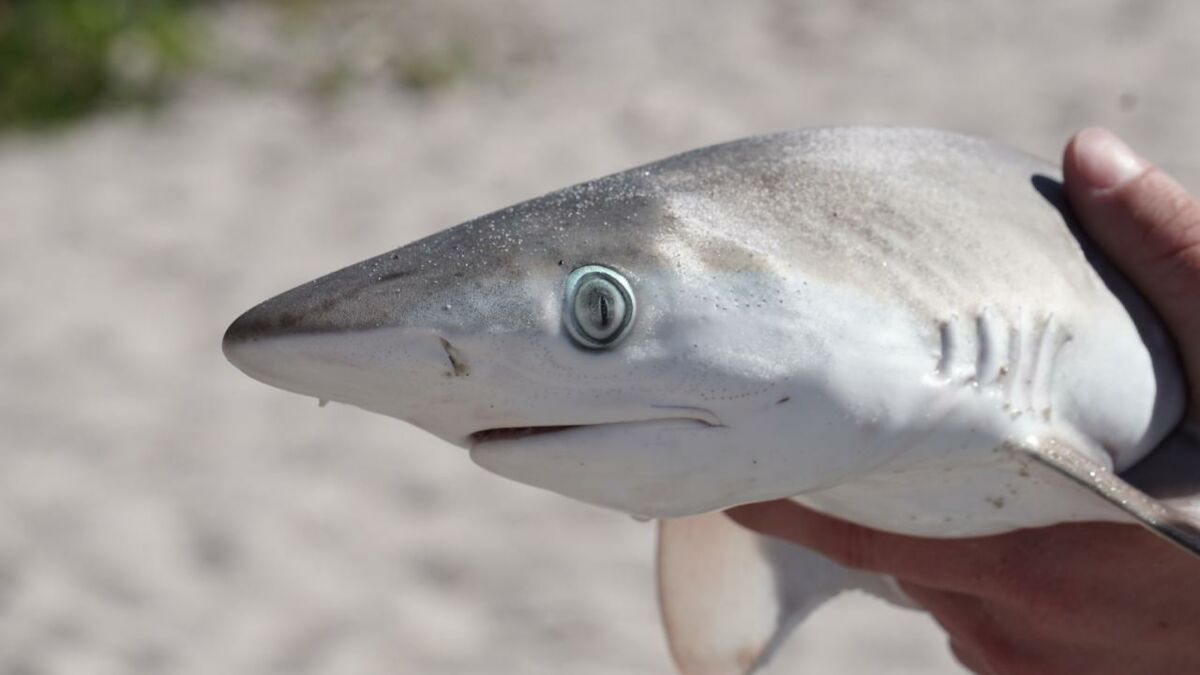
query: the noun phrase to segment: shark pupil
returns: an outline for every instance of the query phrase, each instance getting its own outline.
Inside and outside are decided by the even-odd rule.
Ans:
[[[614,270],[598,265],[589,265],[575,270],[568,276],[564,308],[564,322],[568,332],[580,346],[596,349],[611,347],[624,337],[632,322],[635,308],[632,288],[624,277]]]
[[[575,305],[576,320],[582,332],[588,337],[602,343],[610,340],[621,326],[616,317],[624,314],[624,300],[618,288],[609,280],[597,275],[584,280],[580,284]]]

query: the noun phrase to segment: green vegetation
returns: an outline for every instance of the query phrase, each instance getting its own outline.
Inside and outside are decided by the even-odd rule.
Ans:
[[[152,105],[161,102],[183,70],[194,60],[199,33],[190,9],[198,0],[10,0],[0,2],[0,128],[41,128],[69,121],[102,107],[118,105]]]
[[[438,93],[471,76],[477,63],[469,39],[452,35],[439,39],[420,33],[425,28],[401,20],[395,33],[384,27],[386,39],[359,43],[336,39],[338,32],[363,20],[356,12],[368,9],[387,19],[389,4],[321,3],[316,0],[275,0],[263,3],[266,12],[273,17],[282,49],[267,49],[264,54],[213,49],[222,43],[220,15],[206,12],[201,6],[217,0],[0,0],[0,133],[16,129],[53,129],[101,110],[116,108],[151,108],[167,100],[189,71],[200,68],[216,78],[253,84],[297,85],[320,103],[336,103],[350,88],[365,82],[381,83],[421,97]]]
[[[447,87],[467,74],[472,68],[472,56],[470,50],[463,44],[455,44],[444,49],[413,54],[405,56],[394,56],[389,63],[397,83],[408,89],[421,92],[426,92]]]

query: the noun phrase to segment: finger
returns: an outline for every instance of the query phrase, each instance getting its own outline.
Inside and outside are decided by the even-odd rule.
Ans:
[[[778,537],[815,550],[847,567],[889,575],[932,588],[1000,597],[1011,592],[1008,579],[1025,564],[1015,546],[1019,539],[1009,536],[962,539],[933,539],[894,534],[863,527],[818,513],[789,500],[779,500],[739,506],[725,512],[739,524],[765,535]]]
[[[907,595],[927,610],[949,635],[951,649],[957,659],[976,673],[1039,673],[1082,672],[1097,673],[1106,670],[1092,665],[1087,668],[1067,667],[1065,663],[1079,664],[1082,660],[1092,662],[1113,642],[1104,643],[1100,649],[1093,646],[1081,651],[1071,639],[1045,633],[1045,626],[1034,621],[1027,610],[1016,608],[996,601],[900,581],[900,586]],[[1073,617],[1077,622],[1083,617]]]
[[[985,612],[983,601],[978,597],[958,592],[939,589],[908,581],[898,580],[897,583],[907,596],[931,614],[935,619],[949,634],[958,638],[970,637],[990,624],[989,615]]]
[[[1129,578],[1131,569],[1145,568],[1144,557],[1156,561],[1155,571],[1180,568],[1184,577],[1194,573],[1195,559],[1138,526],[1112,523],[1070,523],[979,537],[939,539],[896,534],[867,528],[814,511],[789,499],[738,506],[725,512],[736,522],[763,535],[778,537],[818,552],[847,567],[882,574],[934,589],[963,593],[1024,608],[1079,604],[1080,598],[1096,600],[1106,596],[1101,592],[1082,592],[1076,571],[1083,565],[1101,578]]]
[[[968,595],[936,589],[908,582],[899,581],[899,586],[911,599],[927,611],[947,633],[951,652],[960,663],[973,672],[982,675],[994,672],[988,665],[978,637],[981,632],[991,631],[991,622],[980,599]]]
[[[1068,144],[1064,154],[1064,181],[1071,204],[1088,234],[1146,297],[1166,323],[1180,350],[1189,381],[1200,382],[1200,204],[1176,181],[1138,156],[1114,135],[1104,129],[1090,128],[1078,133]]]

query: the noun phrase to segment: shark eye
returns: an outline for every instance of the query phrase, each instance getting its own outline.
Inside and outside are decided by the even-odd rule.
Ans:
[[[598,265],[588,265],[573,270],[566,280],[564,303],[564,322],[568,332],[577,343],[587,348],[598,349],[612,347],[625,337],[633,321],[635,313],[635,302],[631,285],[621,274],[610,268]]]

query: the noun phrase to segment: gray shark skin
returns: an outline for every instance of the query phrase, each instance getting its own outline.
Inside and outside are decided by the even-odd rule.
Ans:
[[[814,556],[724,530],[728,524],[701,514],[744,503],[784,497],[870,527],[922,536],[964,537],[1079,520],[1139,522],[1193,552],[1200,550],[1196,493],[1200,471],[1189,450],[1171,452],[1169,471],[1152,471],[1156,449],[1180,423],[1187,394],[1171,341],[1146,303],[1073,226],[1054,166],[993,142],[934,130],[834,127],[761,136],[696,150],[515,205],[325,276],[258,305],[233,322],[223,340],[227,358],[253,378],[283,389],[398,417],[467,450],[484,469],[581,500],[662,521],[659,574],[664,613],[676,662],[688,673],[748,672],[762,662],[805,611],[842,588],[880,585],[828,567]],[[718,616],[699,616],[686,596],[705,584],[746,584],[747,603]],[[613,344],[581,344],[578,321],[622,332]],[[573,278],[599,269],[601,295],[576,293]],[[744,565],[761,560],[760,574],[710,576],[713,566]],[[1147,478],[1134,487],[1118,475],[1133,466]],[[625,310],[627,322],[615,329],[608,312]],[[711,554],[714,565],[690,562]]]

